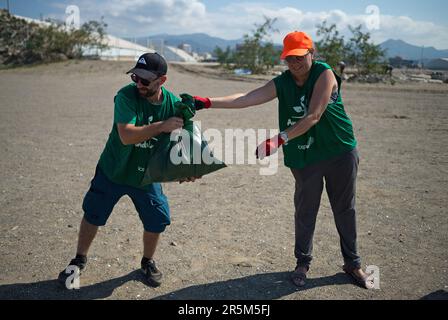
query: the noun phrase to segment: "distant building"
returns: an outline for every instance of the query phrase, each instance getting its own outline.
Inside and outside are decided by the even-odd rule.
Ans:
[[[45,27],[51,26],[51,23],[47,21],[40,20],[34,19],[27,17],[17,15],[13,14],[12,16],[14,16],[16,18],[24,20],[29,23],[34,23],[41,26],[47,26]]]
[[[435,59],[431,60],[426,64],[426,68],[433,70],[448,70],[448,58],[442,58],[438,59]]]
[[[202,55],[201,60],[204,62],[216,62],[219,60],[211,54],[207,52]]]
[[[152,48],[153,46],[154,50],[161,54],[168,62],[185,62],[194,63],[198,61],[195,57],[184,50],[179,48],[174,47],[165,45],[163,41],[156,41],[152,43]]]
[[[87,57],[94,57],[103,60],[135,61],[144,53],[157,51],[159,53],[169,62],[187,62],[194,63],[198,61],[192,54],[192,47],[188,44],[181,44],[182,48],[178,48],[165,45],[163,40],[152,43],[150,48],[119,38],[108,34],[103,40],[103,43],[107,45],[107,49],[100,50],[99,48],[90,46],[83,47],[83,55]],[[17,16],[15,17],[26,20],[28,22],[32,22],[44,27],[52,25],[51,23],[25,17]]]
[[[113,60],[136,61],[138,57],[145,53],[150,52],[154,52],[154,50],[148,48],[128,41],[111,35],[107,35],[103,40],[103,43],[107,45],[108,49],[103,50],[99,50],[98,48],[89,46],[83,47],[83,56],[88,57],[93,57],[98,58],[102,60]],[[34,23],[42,27],[48,27],[52,25],[52,22],[38,20],[26,17],[19,16],[15,15],[16,18],[22,19],[30,23]],[[66,31],[70,32],[70,29],[66,28]]]
[[[105,41],[109,47],[109,49],[100,51],[94,48],[84,51],[84,55],[88,56],[97,55],[100,59],[109,60],[131,60],[136,61],[138,57],[147,52],[157,52],[163,56],[168,62],[198,62],[195,58],[187,52],[181,49],[171,46],[167,46],[162,42],[154,42],[150,48],[116,37],[108,35]]]
[[[391,58],[389,59],[389,63],[392,67],[397,68],[416,68],[418,67],[418,63],[417,61],[409,60],[404,59],[398,56],[397,57]]]
[[[86,47],[83,51],[83,55],[87,57],[97,57],[102,60],[129,61],[135,61],[143,54],[149,52],[154,52],[154,50],[110,35],[107,35],[103,42],[105,44],[108,46],[108,49],[102,50],[92,47]]]
[[[182,50],[183,50],[191,55],[193,54],[192,46],[189,44],[183,43],[179,45],[178,44],[178,48]]]
[[[191,55],[187,52],[181,49],[174,47],[170,46],[166,46],[164,47],[164,51],[163,53],[166,60],[170,62],[187,62],[194,63],[198,61]]]

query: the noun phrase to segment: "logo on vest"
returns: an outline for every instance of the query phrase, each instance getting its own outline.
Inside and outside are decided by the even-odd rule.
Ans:
[[[293,107],[293,109],[297,114],[297,116],[293,116],[292,118],[296,118],[300,119],[304,118],[307,114],[307,102],[305,96],[302,96],[299,102],[299,105]]]
[[[158,142],[158,139],[154,137],[149,140],[145,141],[141,143],[135,144],[135,147],[138,148],[147,149],[151,149],[155,147],[154,143]]]
[[[293,118],[300,118],[298,119],[304,118],[307,113],[305,108],[302,106],[296,106],[292,108],[294,109],[293,110],[299,115],[296,116],[291,117]]]
[[[310,136],[307,142],[307,144],[303,145],[298,145],[298,149],[301,150],[305,150],[309,149],[314,142],[315,140],[314,138]]]
[[[300,100],[298,105],[292,107],[293,111],[297,114],[295,115],[291,115],[287,122],[287,126],[291,126],[297,123],[298,120],[302,119],[308,114],[308,110],[307,106],[308,102],[306,100],[305,96],[302,96]]]

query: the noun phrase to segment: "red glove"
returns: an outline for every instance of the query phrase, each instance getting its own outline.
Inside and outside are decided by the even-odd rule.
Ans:
[[[278,148],[284,144],[285,144],[285,140],[284,140],[278,135],[276,135],[276,136],[265,141],[257,147],[256,154],[257,159],[263,160],[266,156],[269,156],[277,152]]]
[[[211,107],[211,102],[209,98],[207,97],[194,96],[194,103],[196,110],[207,109]]]

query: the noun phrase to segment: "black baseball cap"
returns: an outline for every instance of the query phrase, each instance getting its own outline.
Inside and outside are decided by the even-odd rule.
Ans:
[[[152,53],[146,53],[140,56],[135,67],[127,72],[127,74],[131,73],[135,74],[139,77],[146,80],[151,81],[161,76],[166,75],[167,71],[167,64],[164,58],[156,52]]]

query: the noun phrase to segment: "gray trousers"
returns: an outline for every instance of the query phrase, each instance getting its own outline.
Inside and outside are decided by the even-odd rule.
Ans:
[[[340,240],[340,245],[345,265],[350,268],[360,268],[361,260],[357,253],[356,232],[355,199],[356,179],[359,161],[357,150],[355,149],[350,152],[343,154],[332,159],[320,162],[302,169],[291,169],[296,181],[295,186],[295,256],[297,260],[297,266],[304,267],[309,267],[312,259],[313,239],[317,214],[319,209],[324,182],[331,206]]]

